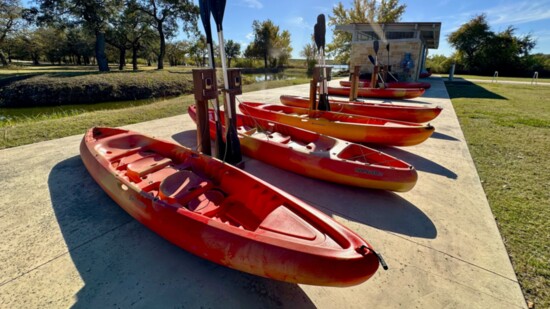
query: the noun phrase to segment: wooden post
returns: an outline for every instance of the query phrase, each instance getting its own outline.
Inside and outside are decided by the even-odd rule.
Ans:
[[[378,65],[376,65],[373,67],[373,71],[371,77],[371,88],[377,88],[377,84],[379,68]]]
[[[351,86],[349,94],[349,101],[352,101],[357,100],[358,88],[359,84],[360,66],[354,66],[353,70],[351,73]]]
[[[320,70],[318,66],[315,66],[313,70],[312,78],[310,82],[310,89],[309,98],[310,108],[309,106],[310,111],[319,109],[318,108],[318,103],[317,96],[318,86],[320,74]]]
[[[209,125],[208,104],[208,100],[217,97],[217,90],[215,70],[211,69],[194,69],[193,73],[194,93],[197,110],[197,150],[207,155],[211,155],[211,143]]]

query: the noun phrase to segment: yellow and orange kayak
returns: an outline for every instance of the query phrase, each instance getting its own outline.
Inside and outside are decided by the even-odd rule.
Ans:
[[[330,107],[331,111],[359,115],[396,120],[420,123],[431,121],[441,113],[442,107],[438,106],[434,107],[414,106],[379,103],[372,103],[356,101],[329,100]],[[309,98],[305,97],[286,95],[281,95],[280,100],[284,105],[289,106],[305,108],[309,108]]]
[[[396,82],[387,82],[385,83],[385,87],[390,88],[420,88],[427,89],[431,88],[431,84],[427,82],[398,82],[394,81]],[[370,81],[360,80],[358,84],[358,87],[370,87]],[[351,81],[340,81],[340,86],[347,87],[351,87]]]
[[[380,98],[397,99],[409,99],[418,97],[424,94],[425,89],[421,88],[365,88],[359,87],[357,95],[360,97]],[[351,88],[347,87],[328,87],[328,94],[338,96],[348,96]]]
[[[253,117],[277,122],[331,136],[353,142],[362,143],[368,143],[384,145],[403,146],[411,146],[421,143],[430,137],[434,131],[434,127],[429,124],[425,125],[416,123],[390,120],[386,119],[340,113],[320,111],[313,111],[303,108],[248,102],[244,102],[239,105],[239,109],[244,113]]]
[[[320,211],[304,202],[229,164],[179,145],[151,137],[129,130],[95,127],[86,132],[80,146],[80,154],[84,164],[93,178],[114,201],[139,222],[174,244],[198,256],[227,267],[264,277],[288,282],[327,286],[349,286],[359,284],[370,278],[378,270],[379,256],[365,240]]]
[[[413,166],[392,156],[371,148],[332,137],[286,125],[244,115],[237,115],[237,130],[242,152],[246,155],[269,164],[304,176],[341,184],[367,188],[389,190],[403,192],[411,190],[417,182],[417,173]],[[209,110],[210,125],[210,135],[213,140],[216,135],[213,110]],[[196,122],[196,108],[193,104],[188,109],[189,116]]]

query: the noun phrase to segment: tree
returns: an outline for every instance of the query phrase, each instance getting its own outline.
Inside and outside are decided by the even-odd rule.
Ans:
[[[3,50],[8,46],[4,46],[6,40],[10,35],[13,32],[17,29],[22,19],[23,9],[20,4],[19,0],[0,0],[0,61],[4,67],[8,65],[8,63]]]
[[[125,10],[113,17],[110,26],[108,30],[106,39],[109,44],[115,47],[119,50],[119,70],[122,70],[125,65],[126,59],[126,50],[132,50],[132,62],[134,71],[138,69],[137,64],[137,55],[143,39],[151,39],[155,36],[151,27],[151,17],[140,10],[138,8],[134,0],[130,0]]]
[[[67,19],[68,15],[73,18],[69,21],[82,24],[95,34],[95,55],[97,62],[99,71],[109,71],[108,60],[105,51],[105,34],[110,16],[114,15],[121,10],[123,4],[123,0],[59,0],[55,1],[47,0],[37,0],[40,6],[40,15],[38,18],[39,23],[51,25],[55,27],[67,27],[69,23]]]
[[[302,49],[300,53],[300,56],[304,57],[306,60],[307,70],[307,74],[312,74],[314,66],[315,66],[317,62],[316,59],[315,54],[316,56],[316,50],[315,43],[311,42],[313,43],[307,43]]]
[[[355,23],[389,23],[399,21],[407,6],[401,3],[400,5],[398,0],[353,0],[351,9],[345,9],[343,4],[340,1],[333,9],[333,15],[329,15],[328,25],[331,26]],[[331,54],[335,57],[335,61],[341,63],[348,63],[350,54],[352,37],[351,33],[334,31],[332,43],[327,45],[327,52]]]
[[[529,61],[529,53],[534,47],[536,43],[530,35],[519,37],[515,35],[515,28],[510,26],[500,33],[495,33],[491,31],[486,19],[486,15],[482,14],[474,17],[468,22],[463,25],[457,30],[449,35],[448,41],[457,51],[458,60],[468,72],[478,74],[491,74],[495,71],[509,75],[517,75],[526,70],[530,66]]]
[[[285,64],[288,60],[292,51],[290,36],[290,33],[286,30],[279,33],[280,28],[268,19],[267,21],[261,22],[256,19],[253,23],[254,41],[250,44],[245,51],[245,57],[262,58],[264,61],[264,67],[268,69],[268,64],[272,67]]]
[[[180,19],[183,23],[183,28],[186,33],[198,33],[197,22],[199,14],[199,7],[189,0],[137,0],[137,4],[140,10],[152,18],[152,26],[157,30],[159,39],[158,68],[159,70],[164,68],[163,64],[166,51],[166,39],[172,37],[177,31],[177,20]]]
[[[231,67],[231,60],[239,56],[241,52],[241,45],[238,43],[233,41],[233,40],[229,40],[225,42],[225,51],[228,63],[228,67]]]
[[[488,25],[485,14],[480,14],[471,19],[470,21],[464,24],[457,30],[448,36],[448,41],[463,57],[465,68],[469,70],[475,70],[475,63],[476,53],[480,52],[483,45],[487,43],[492,34]]]
[[[200,36],[191,46],[189,50],[189,52],[194,61],[196,66],[200,66],[201,67],[206,65],[206,56],[207,56],[209,52],[207,48],[206,38],[204,35],[200,35]]]

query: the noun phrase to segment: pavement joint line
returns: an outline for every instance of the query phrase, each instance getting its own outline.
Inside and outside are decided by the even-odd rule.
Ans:
[[[422,268],[418,267],[414,265],[402,263],[402,264],[415,268],[419,270],[430,274],[448,281],[459,285],[476,292],[480,293],[507,303],[515,307],[519,308],[523,308],[522,306],[511,302],[506,299],[501,298],[474,288],[469,285],[464,284],[458,281],[452,279],[448,277],[444,277],[436,273],[430,272]],[[388,258],[389,260],[393,260],[392,258]]]
[[[423,247],[434,251],[474,267],[485,271],[493,274],[502,278],[510,281],[514,283],[520,283],[516,280],[515,280],[491,270],[475,264],[453,255],[426,245],[415,241],[411,238],[405,237],[394,232],[382,230],[385,232],[392,235],[400,238],[407,241]],[[339,215],[344,218],[356,221],[360,219],[350,216],[346,215],[332,209],[328,209],[328,208],[322,205],[317,204],[310,200],[297,196],[301,199],[311,204],[316,206],[330,211]]]
[[[87,240],[71,249],[59,254],[56,256],[16,276],[1,283],[0,284],[0,288],[1,288],[10,283],[33,272],[38,269],[45,265],[49,264],[49,263],[58,259],[61,257],[66,255],[77,250],[85,245],[90,243],[118,229],[128,224],[133,222],[137,222],[133,218],[117,226],[98,235]]]

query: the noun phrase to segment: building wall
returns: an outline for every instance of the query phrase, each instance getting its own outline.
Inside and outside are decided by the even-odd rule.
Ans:
[[[413,80],[417,80],[421,67],[421,60],[423,44],[420,40],[414,39],[412,40],[389,40],[390,48],[390,58],[391,72],[397,77],[401,79]],[[373,64],[369,61],[368,56],[369,55],[375,56],[372,41],[366,41],[362,42],[353,42],[352,44],[350,58],[350,69],[357,65],[361,65],[361,73],[371,73],[373,69]],[[386,49],[386,44],[380,41],[380,47],[378,53],[378,62],[384,65],[388,64],[388,53]],[[411,53],[411,59],[413,60],[414,66],[407,74],[401,66],[401,65],[406,53]]]

